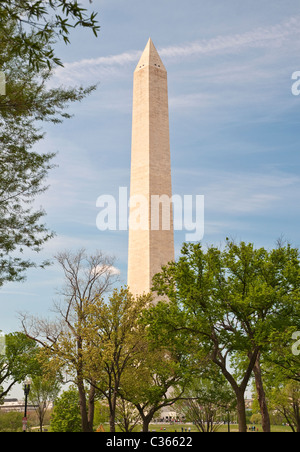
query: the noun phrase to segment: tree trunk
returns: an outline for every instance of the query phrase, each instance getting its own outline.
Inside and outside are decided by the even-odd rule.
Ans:
[[[245,401],[244,396],[244,391],[238,388],[237,388],[235,392],[236,392],[237,404],[237,411],[239,428],[239,432],[247,432],[246,413]]]
[[[300,408],[298,398],[296,399],[293,398],[293,409],[295,421],[296,430],[299,434],[300,432]]]
[[[149,425],[151,421],[152,417],[153,416],[149,417],[151,416],[147,416],[143,417],[143,432],[149,432]]]
[[[111,413],[110,414],[110,431],[111,433],[115,433],[115,413],[113,412]]]
[[[90,389],[88,403],[88,422],[90,431],[93,432],[94,417],[95,397],[96,388],[92,385],[90,385]]]
[[[261,370],[260,361],[260,353],[259,353],[256,360],[255,366],[254,366],[253,370],[255,377],[255,381],[258,399],[261,414],[262,418],[262,426],[263,432],[271,432],[271,426],[269,413],[268,409],[267,402],[263,385]]]
[[[227,370],[226,365],[226,359],[221,355],[218,342],[217,341],[212,361],[218,366],[219,366],[224,376],[231,386],[236,395],[237,405],[238,422],[239,426],[239,432],[247,432],[246,413],[246,409],[244,395],[256,361],[259,352],[259,348],[255,348],[253,351],[248,354],[249,362],[248,366],[243,379],[239,386],[237,382],[233,375]]]
[[[115,433],[115,425],[116,409],[117,393],[115,389],[113,389],[113,391],[109,398],[110,419],[110,431],[111,433]]]
[[[153,417],[156,410],[152,408],[148,413],[146,416],[144,413],[144,408],[141,407],[141,405],[137,404],[135,405],[139,413],[143,423],[143,427],[142,431],[144,432],[148,432],[149,430],[149,425]]]
[[[242,384],[239,386],[235,379],[233,377],[227,370],[225,366],[220,361],[216,360],[215,362],[221,369],[223,374],[227,380],[230,384],[236,396],[237,406],[237,411],[239,428],[239,432],[247,432],[246,413],[245,399],[244,398],[246,388],[253,369],[254,359],[249,365]]]
[[[88,420],[87,410],[86,401],[86,395],[83,381],[79,381],[77,387],[78,385],[79,397],[79,402],[81,417],[82,431],[85,432],[91,432],[90,426]]]

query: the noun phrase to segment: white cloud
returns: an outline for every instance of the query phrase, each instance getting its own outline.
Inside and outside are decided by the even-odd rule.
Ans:
[[[200,174],[196,171],[186,171],[185,177],[192,183],[195,178],[194,186],[197,191],[205,196],[205,210],[218,215],[222,214],[231,215],[258,214],[266,212],[275,211],[280,207],[281,209],[297,205],[300,178],[296,175],[282,172],[266,168],[264,172],[217,172],[215,169],[210,171],[206,169],[205,174]],[[180,172],[184,175],[184,169]],[[199,186],[199,180],[203,181]]]
[[[278,46],[287,38],[294,34],[299,34],[299,17],[294,17],[282,23],[266,28],[259,28],[252,31],[241,34],[222,36],[218,36],[209,40],[198,41],[180,46],[173,46],[161,49],[159,54],[163,57],[181,58],[195,55],[225,52],[229,52],[229,53],[237,51],[244,47]]]
[[[65,63],[63,67],[58,67],[55,71],[54,77],[64,84],[80,80],[82,81],[87,79],[90,80],[98,81],[103,77],[110,77],[116,74],[116,68],[124,66],[134,62],[137,62],[143,52],[134,50],[133,51],[120,54],[97,58],[85,59],[75,62],[69,63]]]
[[[300,18],[296,16],[289,19],[279,24],[263,28],[258,28],[244,33],[229,35],[221,35],[214,38],[192,42],[186,44],[157,48],[162,58],[179,61],[183,58],[209,54],[229,54],[238,52],[243,48],[266,47],[268,48],[281,46],[284,41],[289,38],[300,33],[299,22]],[[61,83],[68,83],[89,80],[98,81],[102,78],[120,75],[120,68],[124,69],[128,64],[137,63],[141,54],[141,50],[133,50],[119,54],[81,60],[70,63],[65,63],[64,68],[57,68],[55,72],[55,78]]]
[[[172,109],[180,109],[180,111],[183,109],[189,109],[195,107],[199,108],[200,107],[202,108],[210,106],[218,99],[218,96],[211,93],[202,93],[197,92],[190,94],[184,94],[170,97],[169,104]]]
[[[112,276],[116,275],[120,275],[120,273],[121,273],[119,269],[111,265],[99,265],[92,270],[92,274],[100,274],[100,275],[104,273],[104,274],[106,273]]]

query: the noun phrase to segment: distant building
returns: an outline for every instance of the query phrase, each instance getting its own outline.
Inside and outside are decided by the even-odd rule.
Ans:
[[[25,404],[24,400],[19,400],[15,398],[6,398],[8,399],[4,399],[4,403],[0,406],[0,411],[1,413],[6,412],[24,412]],[[32,411],[37,407],[34,405],[30,404],[29,403],[27,407],[28,411]]]

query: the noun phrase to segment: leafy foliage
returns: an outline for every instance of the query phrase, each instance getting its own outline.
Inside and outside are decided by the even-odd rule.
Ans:
[[[79,27],[91,29],[96,37],[100,28],[96,18],[97,14],[93,11],[90,15],[87,9],[83,7],[77,0],[50,0],[46,1],[36,0],[32,1],[26,0],[2,0],[0,4],[0,18],[1,24],[12,21],[18,26],[18,33],[14,34],[5,34],[2,41],[17,55],[22,58],[24,54],[28,55],[29,61],[29,65],[33,68],[38,70],[46,64],[50,69],[52,65],[62,65],[60,59],[55,56],[53,45],[60,37],[66,44],[70,43],[70,30]]]
[[[23,413],[13,412],[9,413],[0,413],[0,432],[6,432],[4,433],[13,432],[22,432],[22,421]]]
[[[75,388],[71,388],[67,391],[66,391],[56,400],[53,414],[51,418],[51,432],[82,432],[81,423],[81,419],[79,405],[79,399],[78,392]]]
[[[17,37],[19,32],[16,22],[10,20],[1,26],[0,33],[0,64],[5,72],[7,81],[6,96],[0,96],[0,287],[6,281],[18,281],[23,280],[26,269],[36,266],[34,260],[22,258],[25,250],[39,252],[43,244],[54,236],[41,221],[45,213],[42,209],[33,209],[32,204],[36,197],[47,189],[45,181],[49,171],[55,165],[51,163],[54,157],[53,153],[44,153],[34,150],[35,145],[45,137],[40,127],[42,122],[50,122],[57,124],[72,116],[66,112],[67,106],[71,103],[82,100],[95,89],[95,87],[66,89],[61,88],[51,89],[47,88],[47,83],[53,72],[45,64],[41,65],[39,73],[31,67],[26,53],[19,55],[10,48],[5,40],[6,35]],[[42,262],[39,266],[44,267],[48,262]]]
[[[299,251],[289,246],[278,246],[275,250],[268,251],[263,248],[255,249],[253,245],[242,242],[238,245],[228,240],[225,249],[221,250],[211,246],[205,251],[200,244],[184,244],[178,262],[163,268],[162,272],[154,277],[154,290],[160,294],[168,297],[169,303],[161,302],[148,313],[148,322],[155,326],[154,333],[161,331],[166,341],[169,336],[169,341],[178,340],[178,335],[186,334],[192,339],[198,339],[200,352],[207,356],[221,371],[236,393],[241,431],[245,430],[246,426],[244,400],[244,394],[252,373],[261,355],[269,354],[274,333],[282,333],[299,323],[299,310],[300,268]]]
[[[38,348],[36,342],[28,338],[25,334],[16,332],[6,335],[5,339],[6,343],[5,352],[0,358],[0,399],[7,395],[14,384],[23,382],[28,375],[34,375],[39,374],[41,370],[38,358],[39,349]]]

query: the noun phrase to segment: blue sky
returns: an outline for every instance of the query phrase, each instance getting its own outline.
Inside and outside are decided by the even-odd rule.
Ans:
[[[300,191],[299,150],[300,98],[292,94],[292,74],[300,69],[300,3],[295,0],[243,0],[191,0],[111,1],[93,0],[92,8],[99,12],[100,34],[96,40],[90,32],[77,30],[71,37],[72,45],[58,44],[57,51],[66,67],[57,70],[51,82],[52,86],[100,83],[92,96],[69,110],[76,116],[62,125],[46,127],[46,139],[37,146],[41,151],[58,152],[55,163],[59,166],[49,174],[49,190],[36,201],[47,211],[46,223],[57,235],[36,259],[52,258],[56,253],[65,249],[75,250],[84,247],[90,252],[99,249],[116,257],[115,265],[120,271],[120,284],[126,284],[128,234],[125,230],[100,232],[96,227],[97,198],[105,193],[117,196],[119,187],[130,186],[131,118],[133,72],[150,35],[168,71],[173,194],[205,195],[205,244],[222,244],[227,236],[254,243],[258,246],[272,247],[279,236],[283,235],[295,246],[299,246],[299,199]],[[63,281],[59,268],[55,265],[45,270],[30,270],[26,283],[5,285],[0,292],[0,330],[7,332],[19,330],[18,310],[47,317]],[[175,231],[176,255],[178,255],[186,232]]]

